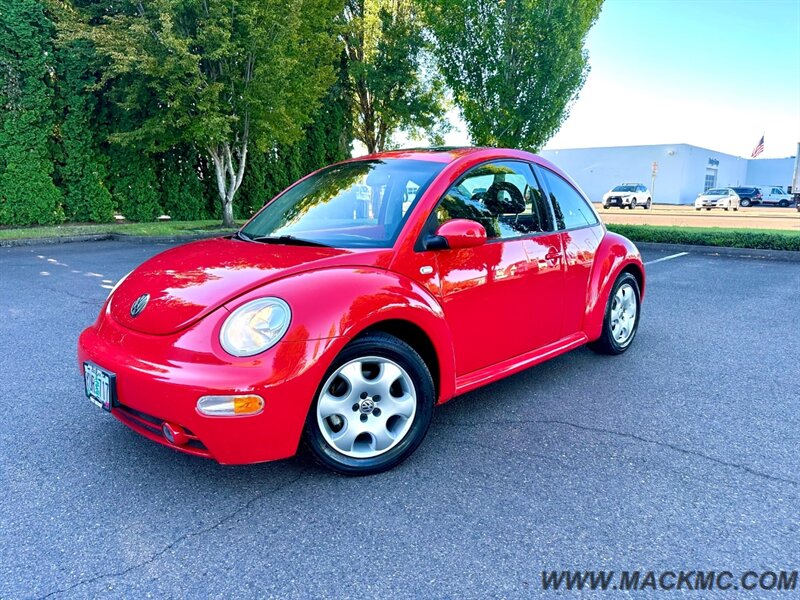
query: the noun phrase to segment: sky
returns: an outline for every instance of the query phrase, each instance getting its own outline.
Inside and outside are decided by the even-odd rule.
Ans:
[[[600,16],[586,39],[591,72],[565,123],[545,147],[552,149],[583,147],[687,143],[748,158],[763,134],[766,142],[762,158],[794,156],[800,139],[800,0],[606,0]],[[448,144],[468,144],[468,139],[457,113],[450,114],[456,129],[447,138]]]

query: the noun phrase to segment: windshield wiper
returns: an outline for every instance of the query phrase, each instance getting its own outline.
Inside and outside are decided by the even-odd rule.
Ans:
[[[302,246],[325,247],[330,247],[329,245],[314,241],[296,237],[291,235],[283,235],[279,236],[263,236],[252,238],[252,241],[258,242]]]
[[[241,240],[246,241],[252,241],[252,239],[241,231],[237,231],[234,233],[234,237]]]

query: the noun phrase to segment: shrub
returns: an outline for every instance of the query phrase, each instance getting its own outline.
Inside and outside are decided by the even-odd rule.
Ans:
[[[646,242],[758,249],[800,251],[800,234],[789,231],[752,231],[737,229],[677,227],[640,225],[610,224],[606,227],[611,231],[618,233],[636,242]]]

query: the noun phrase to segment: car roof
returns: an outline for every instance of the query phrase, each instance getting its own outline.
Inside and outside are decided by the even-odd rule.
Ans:
[[[484,147],[456,146],[437,146],[435,147],[407,148],[381,152],[359,157],[355,160],[387,158],[399,158],[423,160],[428,160],[434,162],[448,163],[464,156],[488,149]]]

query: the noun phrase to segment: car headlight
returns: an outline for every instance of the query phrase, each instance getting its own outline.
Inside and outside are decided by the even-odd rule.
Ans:
[[[291,319],[291,310],[286,302],[278,298],[267,297],[251,301],[239,307],[228,316],[224,323],[220,333],[220,342],[224,350],[234,356],[242,357],[255,355],[269,349],[281,339],[288,329]]]

